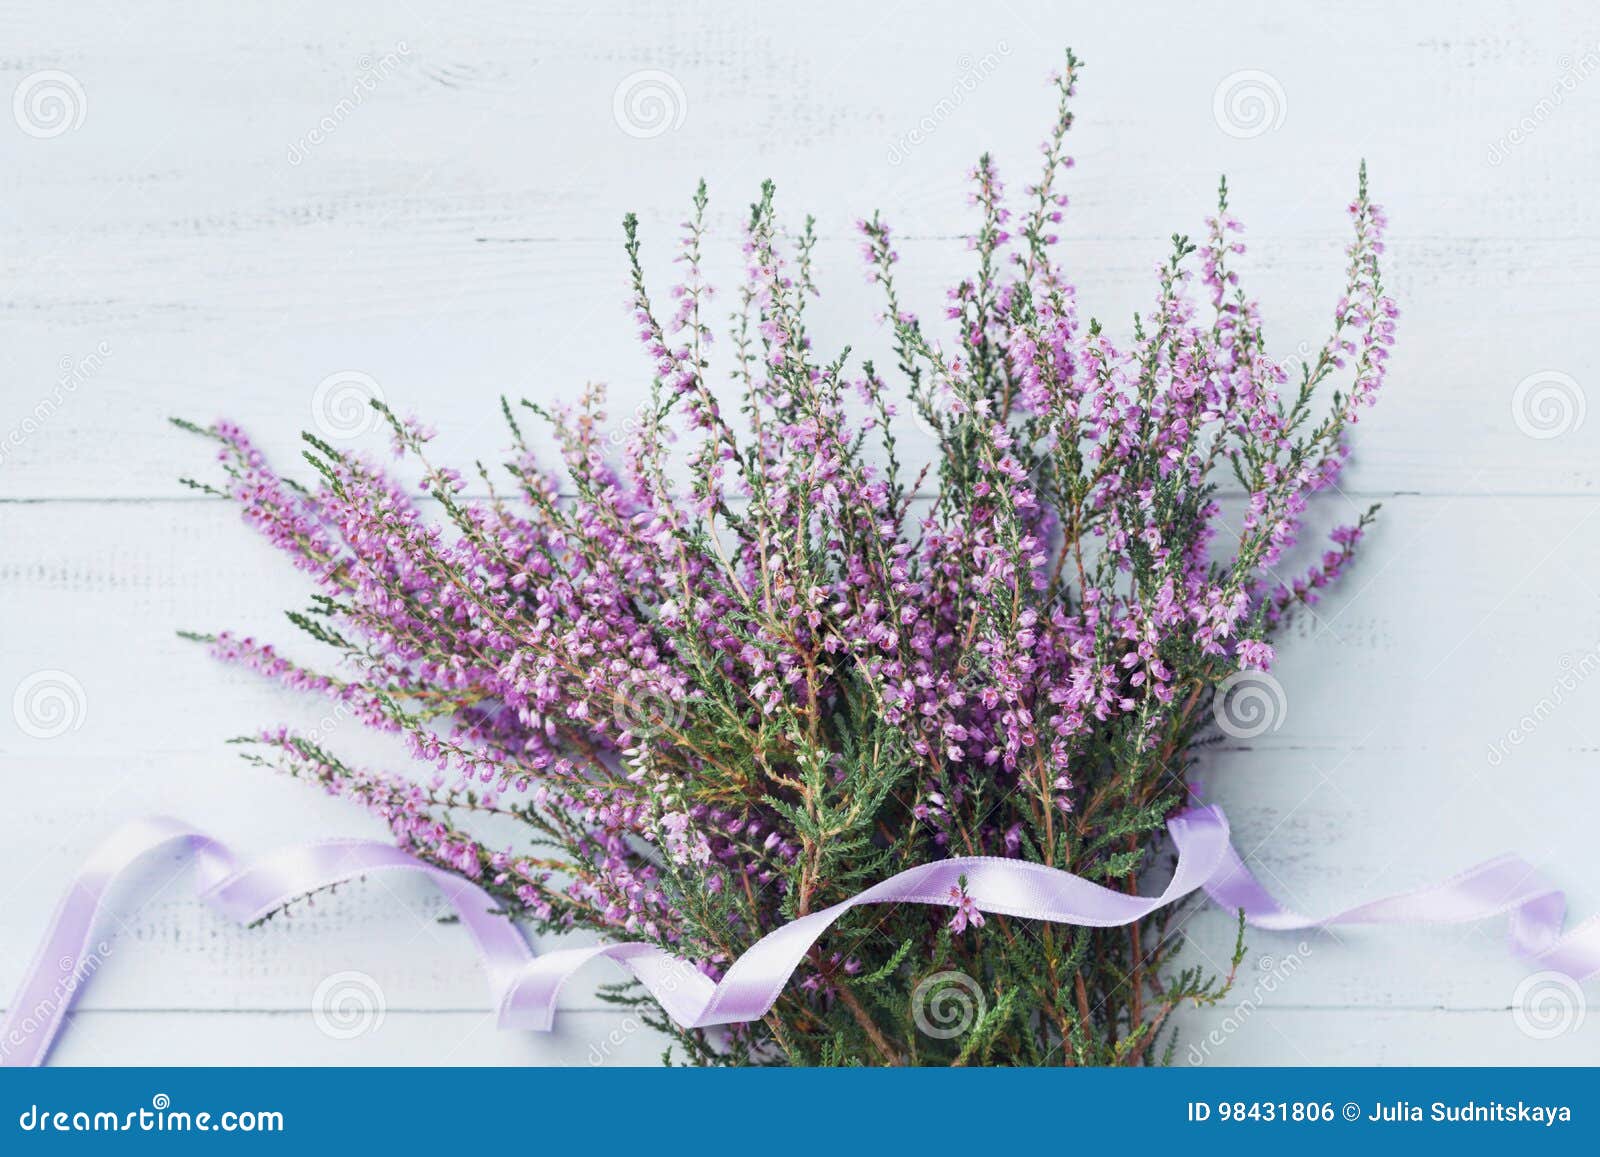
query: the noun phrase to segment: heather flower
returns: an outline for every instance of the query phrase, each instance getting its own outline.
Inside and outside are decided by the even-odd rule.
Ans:
[[[216,442],[227,498],[317,586],[290,621],[323,649],[325,661],[304,664],[251,637],[204,635],[217,657],[334,703],[337,712],[401,737],[431,779],[352,768],[316,739],[276,729],[252,738],[253,757],[371,810],[414,855],[474,880],[533,929],[652,942],[717,978],[757,938],[908,867],[957,855],[1026,858],[1129,891],[1161,853],[1165,818],[1184,804],[1215,689],[1237,671],[1273,665],[1272,632],[1348,568],[1373,512],[1338,530],[1308,566],[1299,539],[1313,498],[1338,486],[1350,427],[1381,391],[1397,314],[1378,273],[1386,222],[1360,175],[1345,282],[1327,338],[1294,377],[1265,347],[1260,308],[1242,289],[1243,227],[1229,212],[1226,184],[1198,242],[1179,235],[1157,270],[1152,304],[1119,334],[1081,309],[1059,246],[1078,60],[1068,53],[1039,177],[1012,196],[988,155],[972,169],[973,266],[927,323],[901,297],[893,228],[877,214],[858,222],[868,279],[880,289],[891,368],[812,344],[814,226],[786,232],[767,184],[737,239],[745,270],[724,335],[705,273],[707,190],[699,188],[678,245],[665,317],[650,294],[638,221],[625,220],[630,315],[651,389],[615,433],[599,386],[563,406],[506,401],[503,468],[464,473],[429,459],[432,430],[379,404],[404,465],[393,469],[307,435],[314,486],[280,476],[233,423],[191,428]],[[636,987],[605,993],[672,1036],[677,1058],[692,1063],[1147,1063],[1175,1006],[1218,999],[1227,981],[1173,963],[1182,943],[1161,914],[1125,929],[1067,929],[980,913],[962,886],[949,892],[950,916],[926,906],[853,910],[824,937],[763,1021],[714,1033],[679,1029]],[[965,1042],[920,1036],[909,1002],[920,976],[958,969],[995,996],[981,1032]],[[529,421],[548,427],[554,450],[537,453],[523,431]],[[507,848],[474,834],[483,823],[522,834]],[[911,415],[931,437],[918,448],[909,436]]]
[[[965,891],[964,886],[954,886],[949,891],[950,898],[955,910],[947,925],[951,932],[956,935],[963,933],[969,925],[976,928],[985,927],[985,918]]]

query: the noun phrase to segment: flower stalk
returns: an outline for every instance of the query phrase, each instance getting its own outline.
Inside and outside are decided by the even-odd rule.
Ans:
[[[1373,516],[1362,513],[1308,569],[1290,569],[1310,499],[1338,486],[1349,430],[1382,386],[1397,313],[1378,273],[1385,219],[1359,176],[1346,283],[1325,341],[1297,373],[1267,353],[1258,306],[1240,287],[1241,224],[1230,214],[1226,182],[1200,241],[1175,234],[1150,307],[1121,339],[1083,312],[1058,248],[1079,61],[1071,53],[1053,83],[1058,109],[1019,220],[990,156],[972,170],[975,272],[950,290],[941,320],[925,324],[902,300],[893,229],[878,215],[858,223],[867,275],[883,292],[891,375],[847,351],[820,357],[807,327],[815,228],[785,234],[768,184],[748,214],[727,365],[717,359],[704,184],[683,231],[667,317],[647,290],[644,237],[631,215],[624,226],[633,319],[651,369],[649,395],[616,438],[598,386],[567,407],[507,400],[504,476],[479,465],[474,479],[429,458],[430,430],[377,404],[421,494],[363,455],[306,436],[314,486],[281,476],[234,424],[182,425],[215,441],[224,481],[193,486],[227,497],[318,586],[313,603],[289,618],[327,658],[320,668],[231,633],[201,636],[219,657],[334,702],[340,715],[400,736],[433,779],[349,767],[322,741],[279,729],[251,737],[251,756],[376,813],[405,849],[476,882],[533,929],[650,941],[714,977],[763,934],[910,866],[955,855],[1007,856],[1056,866],[1132,895],[1165,855],[1164,821],[1190,797],[1189,775],[1223,681],[1272,666],[1272,635],[1341,575]],[[1123,929],[1067,928],[981,914],[958,888],[949,905],[855,909],[824,936],[765,1020],[724,1030],[683,1031],[636,987],[604,990],[673,1038],[672,1058],[690,1064],[1147,1064],[1170,1054],[1172,1011],[1221,998],[1232,972],[1179,965],[1180,927],[1166,911]],[[951,1034],[931,1014],[954,976],[973,1015]],[[536,453],[521,427],[530,417],[550,429],[554,454]],[[473,832],[485,816],[521,834],[493,847]],[[928,436],[917,443],[896,394]]]

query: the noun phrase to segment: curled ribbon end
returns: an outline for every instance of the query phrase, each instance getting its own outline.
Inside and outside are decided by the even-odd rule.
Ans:
[[[1118,892],[1063,871],[1027,861],[972,856],[909,868],[830,908],[812,913],[768,933],[734,961],[716,984],[692,962],[647,944],[611,943],[533,955],[514,922],[475,884],[385,843],[350,841],[290,847],[240,869],[225,846],[180,821],[157,816],[122,827],[95,851],[68,889],[0,1027],[0,1066],[43,1064],[66,1013],[89,979],[95,922],[110,890],[139,860],[160,851],[185,853],[197,862],[199,893],[222,913],[246,924],[298,897],[373,871],[409,871],[427,876],[445,893],[474,939],[494,987],[499,1028],[550,1031],[559,994],[565,981],[594,958],[607,957],[631,972],[674,1021],[688,1028],[757,1020],[771,1007],[813,944],[841,914],[858,905],[882,903],[950,904],[949,884],[967,876],[966,899],[978,909],[1069,925],[1108,927],[1130,924],[1200,888],[1223,907],[1242,909],[1251,924],[1275,931],[1360,923],[1468,922],[1510,913],[1512,950],[1544,967],[1581,981],[1600,972],[1600,916],[1562,935],[1565,898],[1514,856],[1491,860],[1438,885],[1386,897],[1317,921],[1282,908],[1249,872],[1229,841],[1227,817],[1216,805],[1194,805],[1173,815],[1167,823],[1179,859],[1172,881],[1160,896],[1148,898]]]

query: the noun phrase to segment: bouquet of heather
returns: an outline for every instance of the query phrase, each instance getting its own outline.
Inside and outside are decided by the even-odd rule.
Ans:
[[[878,217],[859,223],[870,277],[882,287],[901,387],[938,451],[915,478],[896,455],[900,419],[879,366],[818,358],[806,333],[814,231],[781,232],[769,186],[750,210],[728,364],[713,376],[702,186],[686,229],[670,319],[647,296],[635,220],[625,222],[636,321],[654,366],[654,389],[623,444],[608,438],[598,389],[572,409],[503,404],[512,444],[504,480],[480,466],[478,481],[428,459],[428,430],[383,408],[399,453],[419,461],[427,502],[368,461],[307,434],[314,489],[280,478],[235,425],[194,427],[221,444],[225,496],[320,585],[311,608],[288,617],[338,657],[320,674],[247,637],[205,636],[220,657],[333,699],[440,771],[431,784],[350,766],[320,743],[281,729],[252,738],[252,757],[374,810],[414,856],[470,878],[533,929],[652,943],[715,977],[762,935],[909,867],[959,855],[1006,857],[1054,866],[1128,893],[1164,853],[1163,821],[1187,799],[1186,777],[1221,686],[1273,662],[1272,631],[1344,569],[1372,512],[1344,528],[1303,578],[1276,579],[1312,494],[1336,484],[1348,427],[1380,388],[1396,313],[1377,272],[1384,218],[1360,181],[1346,283],[1326,344],[1291,375],[1265,351],[1257,306],[1237,288],[1238,230],[1224,188],[1203,241],[1174,237],[1151,310],[1121,343],[1083,316],[1054,250],[1077,61],[1069,52],[1040,178],[1014,212],[987,156],[974,169],[976,273],[949,292],[945,326],[924,325],[900,301],[891,231]],[[1176,965],[1172,909],[1121,929],[1074,928],[980,913],[958,887],[948,905],[862,906],[825,933],[764,1019],[717,1030],[683,1029],[631,983],[602,990],[675,1039],[667,1058],[697,1064],[1149,1064],[1171,1055],[1173,1009],[1219,999],[1231,977]],[[561,463],[538,463],[522,427],[548,422]],[[520,826],[512,846],[488,846],[472,831],[490,815]],[[1220,485],[1239,487],[1238,515],[1222,515]]]

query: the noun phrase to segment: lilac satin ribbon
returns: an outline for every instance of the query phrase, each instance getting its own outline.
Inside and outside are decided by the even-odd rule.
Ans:
[[[69,1008],[89,977],[96,919],[117,879],[144,857],[161,852],[187,854],[196,864],[200,894],[224,916],[247,925],[299,896],[357,877],[389,871],[421,872],[442,889],[476,942],[497,998],[499,1027],[549,1030],[560,990],[568,978],[595,957],[611,958],[632,973],[677,1023],[690,1028],[758,1020],[771,1008],[812,945],[846,910],[865,904],[910,903],[949,906],[964,875],[966,894],[981,911],[1079,926],[1108,927],[1127,925],[1200,889],[1222,907],[1243,911],[1251,924],[1271,932],[1348,924],[1465,923],[1509,913],[1511,948],[1541,966],[1580,981],[1600,972],[1600,916],[1562,934],[1565,898],[1518,857],[1504,855],[1444,882],[1377,900],[1320,920],[1282,908],[1251,875],[1230,843],[1227,821],[1218,807],[1200,807],[1177,814],[1167,824],[1179,857],[1172,880],[1158,897],[1145,898],[1114,891],[1058,869],[1024,861],[983,857],[957,858],[907,869],[837,905],[802,917],[769,933],[738,958],[716,984],[690,962],[640,942],[558,950],[536,957],[496,901],[473,883],[380,842],[344,841],[287,847],[241,869],[225,846],[179,821],[162,818],[139,819],[118,830],[91,856],[67,892],[0,1028],[0,1065],[42,1064]]]

